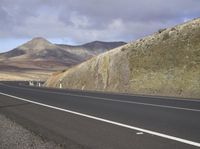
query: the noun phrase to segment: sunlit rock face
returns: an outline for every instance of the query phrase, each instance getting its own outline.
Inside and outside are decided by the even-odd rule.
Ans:
[[[55,87],[59,87],[59,80],[63,81],[63,87],[68,88],[105,91],[120,92],[133,93],[146,94],[191,97],[200,97],[200,19],[195,19],[171,28],[160,30],[152,35],[132,42],[128,44],[99,55],[87,61],[65,71],[51,76],[46,83],[47,86]]]

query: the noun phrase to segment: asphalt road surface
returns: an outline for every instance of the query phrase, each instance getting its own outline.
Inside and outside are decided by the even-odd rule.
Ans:
[[[26,86],[26,83],[20,82],[0,82],[0,112],[12,119],[26,128],[45,138],[53,140],[58,143],[64,144],[66,148],[76,148],[111,149],[193,149],[200,148],[200,100],[196,99],[185,99],[165,97],[141,96],[94,92],[71,90],[52,89],[46,88]]]

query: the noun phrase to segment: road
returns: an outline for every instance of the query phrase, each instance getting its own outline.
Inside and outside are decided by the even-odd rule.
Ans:
[[[141,96],[94,92],[71,90],[66,90],[26,86],[21,82],[0,82],[0,112],[12,119],[26,128],[45,138],[64,144],[68,148],[82,148],[105,149],[191,149],[200,148],[200,100],[190,99],[184,99],[165,97]]]

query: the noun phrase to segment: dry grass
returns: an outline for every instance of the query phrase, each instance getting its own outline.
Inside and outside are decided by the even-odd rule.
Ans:
[[[97,56],[88,61],[70,69],[62,74],[58,76],[50,78],[51,82],[47,80],[47,85],[53,87],[58,87],[58,80],[63,79],[63,87],[68,88],[96,90],[134,93],[145,94],[151,94],[172,96],[195,97],[200,98],[200,18],[181,25],[171,28],[163,30],[145,38],[136,41]]]
[[[4,71],[0,71],[0,81],[9,80],[48,80],[46,79],[50,76],[51,72],[47,71],[41,71],[37,70],[39,71],[33,70],[35,71],[27,71],[19,72],[15,71],[17,72]]]

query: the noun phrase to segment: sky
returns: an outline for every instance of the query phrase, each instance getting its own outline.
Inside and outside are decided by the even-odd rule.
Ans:
[[[0,0],[0,52],[4,52],[10,50],[35,37],[43,37],[54,43],[69,44],[75,45],[77,44],[81,44],[97,40],[106,41],[122,41],[129,42],[153,33],[162,28],[170,27],[177,24],[184,22],[191,19],[200,17],[200,0],[124,0]]]

